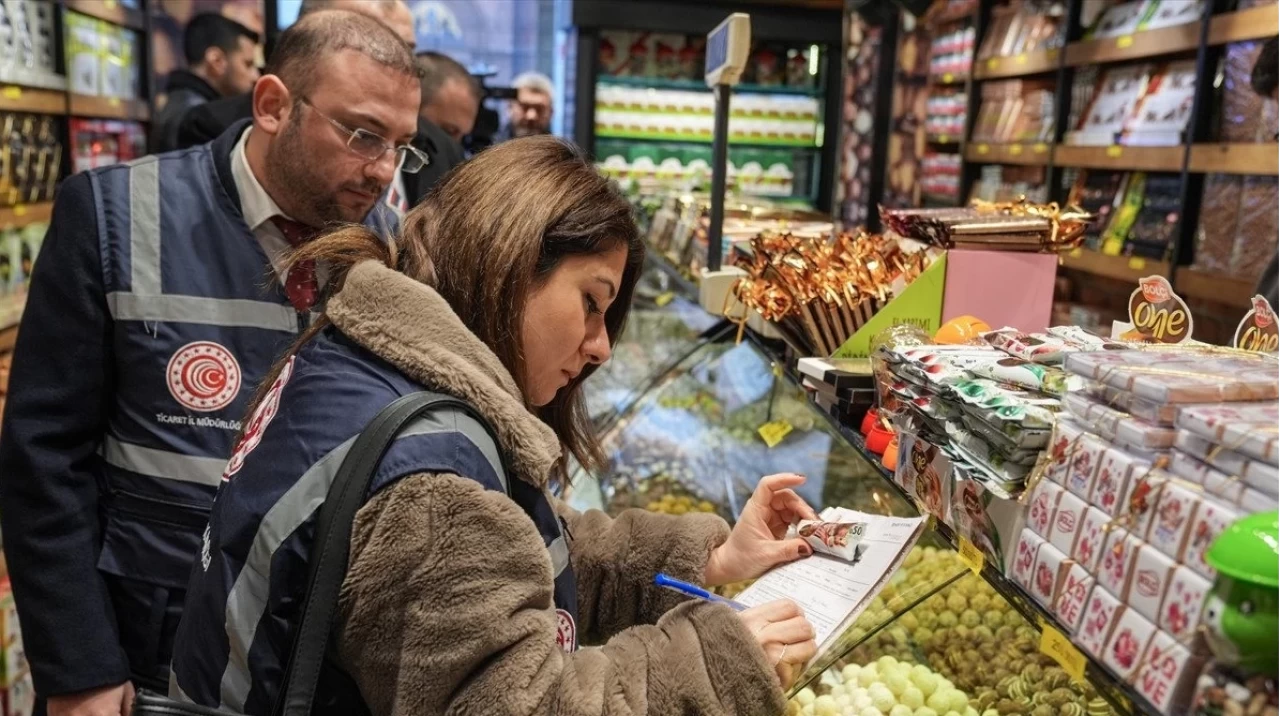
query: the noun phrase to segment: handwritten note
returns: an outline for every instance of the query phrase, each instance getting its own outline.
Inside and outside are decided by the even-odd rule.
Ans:
[[[1040,651],[1056,661],[1071,678],[1079,682],[1085,682],[1085,671],[1086,659],[1082,652],[1077,648],[1059,631],[1055,628],[1046,624],[1043,627],[1040,645]]]

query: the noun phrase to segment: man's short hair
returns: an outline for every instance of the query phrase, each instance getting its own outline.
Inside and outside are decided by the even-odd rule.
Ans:
[[[421,102],[424,106],[430,103],[444,84],[452,78],[463,82],[477,102],[483,99],[479,83],[462,64],[442,53],[430,51],[417,54],[417,64],[421,73],[420,81],[421,89]]]
[[[324,12],[312,12],[301,18],[282,33],[264,72],[278,76],[296,97],[309,94],[317,81],[316,68],[321,60],[345,50],[354,50],[393,71],[416,80],[419,75],[413,55],[391,28],[377,20],[359,13],[343,10],[332,10]]]
[[[203,63],[208,49],[216,47],[229,54],[238,49],[239,37],[246,37],[255,45],[261,40],[259,34],[231,19],[216,13],[202,13],[193,17],[184,30],[183,41],[184,54],[189,67]]]
[[[518,75],[511,85],[517,90],[524,89],[541,93],[547,95],[548,97],[553,96],[553,86],[551,80],[545,75],[541,73],[530,71]]]

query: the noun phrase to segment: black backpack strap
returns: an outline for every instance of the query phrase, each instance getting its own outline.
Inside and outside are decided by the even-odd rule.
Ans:
[[[493,428],[483,416],[466,402],[450,396],[421,392],[401,397],[379,412],[356,439],[340,467],[319,511],[306,598],[274,713],[284,716],[308,716],[311,711],[337,609],[340,587],[346,576],[354,517],[364,503],[375,471],[392,442],[415,419],[435,410],[448,409],[461,411],[475,419],[493,439],[502,463],[501,481],[505,492],[510,497],[510,470]]]

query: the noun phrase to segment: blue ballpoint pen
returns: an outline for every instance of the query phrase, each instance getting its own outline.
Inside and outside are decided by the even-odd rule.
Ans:
[[[664,574],[655,574],[654,585],[669,589],[694,597],[709,601],[721,603],[739,612],[748,609],[745,605],[720,596],[698,586],[674,579]]]

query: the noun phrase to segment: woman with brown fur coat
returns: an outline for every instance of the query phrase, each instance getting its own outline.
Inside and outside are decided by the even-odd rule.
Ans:
[[[624,325],[644,253],[627,203],[571,144],[541,136],[503,143],[459,168],[407,217],[399,242],[384,244],[359,227],[343,228],[299,250],[293,261],[326,261],[336,288],[323,315],[263,382],[224,476],[175,646],[171,697],[243,713],[271,713],[304,591],[316,511],[349,442],[377,411],[401,395],[426,389],[464,400],[493,431],[463,412],[429,416],[401,434],[380,464],[370,495],[356,517],[336,628],[316,710],[332,713],[415,714],[777,715],[785,708],[781,689],[815,653],[812,628],[792,602],[779,602],[738,613],[721,604],[689,600],[651,586],[656,572],[712,586],[750,578],[810,552],[803,540],[783,539],[789,523],[814,514],[792,490],[804,478],[785,474],[764,478],[733,531],[715,515],[668,516],[632,510],[613,520],[600,512],[577,513],[550,496],[549,482],[564,477],[567,454],[591,468],[600,464],[599,449],[582,407],[581,382],[605,360]]]

